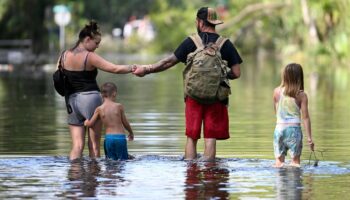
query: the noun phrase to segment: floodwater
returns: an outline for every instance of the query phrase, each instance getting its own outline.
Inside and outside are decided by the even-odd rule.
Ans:
[[[232,91],[229,108],[231,138],[217,143],[217,160],[213,163],[183,161],[183,151],[185,142],[184,129],[184,109],[182,83],[181,64],[167,71],[140,78],[129,75],[114,75],[100,72],[98,78],[99,85],[110,80],[118,85],[118,101],[124,105],[127,117],[130,121],[135,134],[135,141],[128,143],[129,152],[137,158],[127,161],[91,160],[85,155],[81,161],[72,163],[67,158],[70,148],[70,142],[63,99],[53,91],[50,72],[26,71],[25,76],[14,73],[1,74],[0,85],[0,199],[68,199],[258,199],[345,199],[349,192],[350,176],[350,125],[348,121],[350,117],[349,69],[340,66],[322,65],[315,67],[305,66],[305,88],[309,95],[309,104],[318,166],[314,166],[315,158],[310,156],[310,151],[305,144],[303,151],[301,168],[286,167],[281,169],[271,168],[274,162],[273,158],[272,137],[275,119],[272,104],[272,90],[280,83],[280,71],[282,64],[278,61],[251,61],[247,58],[242,66],[242,78],[231,81]],[[203,152],[203,140],[198,143],[198,153]]]

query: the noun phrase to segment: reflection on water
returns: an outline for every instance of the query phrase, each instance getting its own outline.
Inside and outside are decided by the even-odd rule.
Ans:
[[[0,157],[0,199],[22,198],[39,199],[137,199],[242,199],[248,198],[279,199],[306,199],[318,197],[314,199],[331,199],[343,197],[347,194],[350,181],[350,168],[342,166],[334,162],[322,162],[318,168],[311,166],[300,168],[288,167],[280,169],[272,168],[273,160],[253,159],[219,159],[214,163],[198,162],[189,162],[181,160],[181,157],[171,156],[144,155],[128,161],[94,160],[86,158],[76,162],[70,162],[67,157]]]
[[[186,174],[186,179],[184,184],[185,186],[185,193],[186,199],[190,200],[195,199],[228,199],[229,195],[227,185],[229,178],[229,170],[225,168],[221,168],[219,163],[213,162],[207,163],[203,163],[189,162],[187,167]]]
[[[68,172],[67,178],[69,182],[64,187],[68,189],[67,192],[62,196],[67,197],[92,197],[96,196],[96,189],[99,185],[97,179],[100,175],[101,169],[98,162],[94,160],[87,161],[84,166],[84,162],[81,160],[77,161],[75,161],[71,163],[70,164],[70,168]],[[77,195],[79,196],[74,196]]]
[[[302,183],[302,169],[298,168],[290,167],[292,168],[285,168],[277,169],[276,180],[276,193],[277,199],[302,199],[303,184]]]
[[[62,194],[58,194],[57,197],[74,198],[85,197],[89,197],[118,196],[118,186],[123,185],[128,183],[123,177],[123,169],[125,166],[125,162],[123,162],[108,160],[99,161],[87,159],[88,160],[81,160],[68,163],[70,167],[67,174],[67,180],[64,186],[65,189]]]

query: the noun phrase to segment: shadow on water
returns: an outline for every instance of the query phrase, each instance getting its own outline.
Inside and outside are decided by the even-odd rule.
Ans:
[[[255,159],[221,158],[212,163],[207,162],[183,161],[181,156],[138,155],[134,160],[122,161],[113,161],[104,159],[94,160],[87,158],[74,162],[70,162],[67,157],[0,157],[0,199],[17,198],[53,199],[58,198],[89,199],[93,198],[102,199],[114,198],[123,199],[178,199],[225,199],[248,198],[301,199],[318,196],[322,199],[327,199],[329,195],[323,183],[338,181],[342,182],[339,189],[331,192],[333,197],[339,197],[346,194],[344,189],[350,182],[350,166],[344,166],[336,162],[322,161],[317,168],[303,163],[302,168],[288,167],[278,169],[272,168],[273,160]]]

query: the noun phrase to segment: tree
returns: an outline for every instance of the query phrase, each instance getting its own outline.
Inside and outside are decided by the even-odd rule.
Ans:
[[[0,30],[1,28],[0,37],[2,39],[31,39],[33,42],[33,52],[36,53],[47,50],[48,37],[48,31],[44,25],[46,7],[53,4],[53,0],[44,0],[46,1],[36,0],[27,1],[21,0],[12,0],[10,1],[6,1],[1,20],[0,21]]]

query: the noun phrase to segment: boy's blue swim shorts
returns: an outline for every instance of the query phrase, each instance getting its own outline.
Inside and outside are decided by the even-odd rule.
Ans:
[[[105,155],[106,157],[107,158],[115,160],[124,160],[128,159],[128,155],[127,144],[126,135],[124,134],[106,134],[104,144]]]

